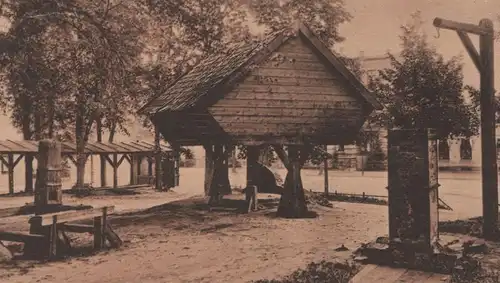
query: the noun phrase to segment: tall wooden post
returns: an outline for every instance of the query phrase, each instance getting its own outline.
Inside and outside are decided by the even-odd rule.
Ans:
[[[155,126],[155,189],[158,191],[162,189],[162,168],[161,163],[162,155],[161,157],[162,151],[161,153],[160,138],[160,134],[158,126]]]
[[[481,96],[480,100],[481,108],[481,133],[482,157],[483,203],[484,228],[483,229],[484,237],[490,239],[494,239],[498,229],[498,182],[497,157],[495,136],[496,128],[495,118],[496,107],[494,93],[494,49],[493,24],[490,20],[482,19],[479,26],[492,31],[488,34],[480,36],[480,53],[482,68],[480,83]]]
[[[496,130],[494,86],[494,35],[493,22],[488,19],[482,19],[478,25],[462,23],[436,18],[433,25],[437,27],[456,31],[473,62],[480,73],[480,82],[481,134],[482,156],[482,181],[483,215],[483,235],[485,239],[492,240],[496,237],[498,230],[498,176],[495,134]],[[478,53],[467,34],[468,33],[479,35],[480,39],[480,52]]]
[[[61,172],[62,168],[61,163],[61,145],[59,142],[51,140],[43,140],[39,142],[38,167],[36,177],[36,182],[35,197],[34,201],[37,208],[42,208],[48,205],[62,205],[62,193]]]

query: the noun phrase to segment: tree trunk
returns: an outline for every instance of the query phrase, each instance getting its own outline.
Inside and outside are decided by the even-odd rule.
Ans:
[[[33,185],[33,156],[26,155],[25,158],[25,192],[29,193],[33,193],[34,190]],[[23,139],[26,140],[31,140],[32,138],[32,132],[30,126],[30,119],[29,115],[24,115],[23,120],[22,130],[23,134]]]
[[[75,127],[76,145],[76,154],[77,156],[76,161],[77,176],[76,180],[75,189],[79,190],[84,188],[85,166],[86,161],[86,157],[84,152],[85,148],[85,138],[84,124],[82,115],[78,112],[76,119]]]
[[[288,146],[288,155],[289,163],[287,167],[288,171],[284,185],[284,190],[282,195],[280,201],[277,213],[278,217],[293,218],[299,218],[306,217],[308,212],[304,191],[301,178],[300,171],[302,166],[301,162],[301,158],[299,158],[299,148],[296,146]]]
[[[100,173],[101,187],[105,187],[107,186],[106,173],[107,162],[104,154],[100,154]],[[101,117],[96,120],[97,139],[98,143],[103,141],[102,133],[103,135],[102,117]]]

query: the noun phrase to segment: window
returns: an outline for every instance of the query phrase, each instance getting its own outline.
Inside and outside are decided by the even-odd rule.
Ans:
[[[471,160],[472,158],[472,148],[471,144],[470,139],[466,138],[461,140],[460,149],[460,156],[461,160]]]
[[[449,160],[450,158],[450,152],[448,142],[445,138],[444,140],[439,140],[438,143],[438,148],[439,160]]]

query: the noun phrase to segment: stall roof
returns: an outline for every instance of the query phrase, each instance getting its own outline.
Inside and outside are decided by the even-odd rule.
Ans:
[[[85,148],[85,153],[96,154],[119,154],[142,153],[153,153],[155,148],[154,143],[146,141],[129,141],[127,142],[108,143],[96,142],[88,142]],[[38,152],[38,141],[24,140],[19,141],[5,140],[0,140],[0,154],[34,154]],[[62,148],[61,150],[63,154],[76,154],[76,143],[62,142]],[[171,151],[170,147],[162,144],[161,147],[163,151]]]

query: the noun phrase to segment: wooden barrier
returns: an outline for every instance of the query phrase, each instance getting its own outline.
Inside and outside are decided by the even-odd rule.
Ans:
[[[95,250],[100,250],[105,247],[106,241],[109,242],[111,248],[117,248],[122,245],[122,241],[119,236],[115,233],[109,224],[107,219],[109,214],[115,210],[112,205],[107,207],[95,208],[84,210],[60,212],[33,216],[29,219],[30,229],[29,233],[15,233],[4,231],[0,231],[0,241],[21,242],[25,244],[24,252],[27,257],[46,258],[52,259],[71,249],[70,240],[65,233],[89,233],[94,235],[93,244]],[[70,223],[85,221],[90,219],[94,220],[92,225],[76,223]],[[15,215],[22,208],[12,208],[10,216]],[[8,215],[6,208],[2,215]]]

